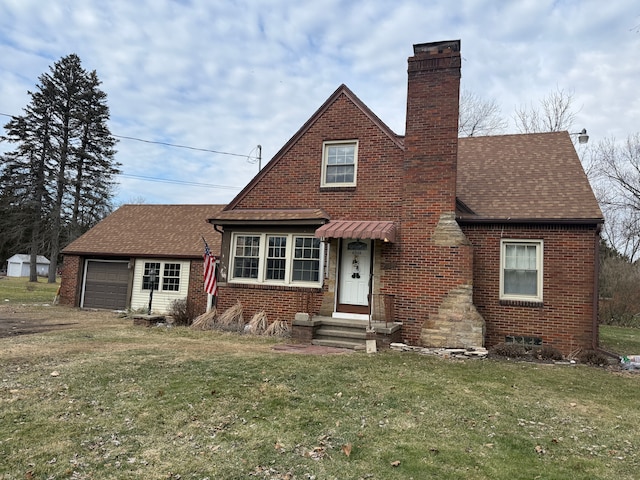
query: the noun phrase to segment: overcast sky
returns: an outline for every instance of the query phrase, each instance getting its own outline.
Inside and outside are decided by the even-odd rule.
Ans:
[[[324,0],[302,1],[268,0],[0,0],[0,114],[17,115],[29,102],[28,90],[34,90],[39,76],[63,56],[76,52],[87,70],[96,70],[111,111],[110,127],[112,134],[236,154],[229,155],[165,146],[120,138],[117,148],[124,175],[120,177],[116,203],[228,203],[257,172],[256,145],[262,145],[263,166],[343,82],[397,134],[404,134],[407,60],[415,43],[461,39],[463,88],[498,103],[510,125],[506,133],[516,132],[513,120],[515,108],[534,103],[557,88],[573,93],[578,114],[574,130],[587,129],[593,143],[608,136],[621,139],[640,130],[640,4],[635,0],[460,0]],[[165,179],[176,183],[143,180],[138,177]],[[0,116],[3,127],[10,117]],[[0,143],[0,153],[9,147]]]

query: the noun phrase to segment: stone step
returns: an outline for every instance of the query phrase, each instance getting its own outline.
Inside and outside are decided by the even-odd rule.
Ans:
[[[327,339],[314,338],[311,343],[314,345],[330,347],[339,348],[349,349],[358,351],[361,350],[365,350],[366,344],[361,342],[345,340],[340,340],[335,338]]]
[[[333,337],[346,338],[366,340],[366,330],[362,329],[334,326],[325,326],[323,325],[315,332],[315,336],[319,338],[326,337]]]

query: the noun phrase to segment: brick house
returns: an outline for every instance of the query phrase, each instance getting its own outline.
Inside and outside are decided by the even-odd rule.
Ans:
[[[135,310],[148,308],[152,284],[154,288],[152,310],[156,313],[166,313],[174,300],[186,298],[190,308],[196,314],[203,313],[207,307],[208,296],[203,288],[203,235],[214,254],[220,250],[220,238],[205,220],[222,209],[222,205],[123,205],[83,235],[63,249],[64,258],[61,282],[60,304],[86,308],[127,309]],[[152,270],[158,273],[152,283]]]
[[[296,339],[344,346],[373,328],[379,342],[402,341],[415,345],[461,347],[491,345],[506,341],[553,345],[566,354],[576,349],[597,347],[597,289],[599,233],[603,217],[567,132],[458,139],[460,64],[460,41],[414,45],[414,55],[408,59],[408,86],[405,136],[395,134],[344,85],[339,87],[232,202],[208,220],[221,235],[220,294],[217,304],[221,310],[241,301],[247,316],[264,309],[270,321],[287,320]]]

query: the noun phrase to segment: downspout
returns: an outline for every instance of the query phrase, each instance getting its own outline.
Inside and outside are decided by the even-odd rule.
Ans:
[[[592,310],[592,348],[595,350],[599,350],[599,326],[598,322],[599,312],[599,283],[600,261],[600,235],[601,227],[598,223],[594,237],[594,276],[593,287]]]
[[[595,250],[594,261],[594,273],[592,309],[593,309],[592,320],[592,347],[594,351],[600,352],[610,357],[620,360],[620,356],[614,353],[608,351],[601,348],[599,344],[599,285],[600,263],[600,240],[601,224],[598,224],[594,237],[594,246]]]

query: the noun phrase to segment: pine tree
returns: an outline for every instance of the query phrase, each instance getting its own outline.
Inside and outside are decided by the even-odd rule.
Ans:
[[[100,82],[95,71],[87,72],[82,68],[79,56],[72,54],[62,58],[50,68],[50,72],[41,75],[35,92],[29,92],[31,100],[23,115],[12,118],[5,127],[7,133],[1,140],[17,144],[17,149],[0,157],[0,211],[18,221],[16,235],[22,243],[29,237],[32,272],[30,280],[35,281],[36,253],[45,246],[50,257],[49,282],[55,282],[60,245],[74,239],[110,212],[114,176],[120,173],[119,165],[114,159],[116,142],[108,127],[109,112],[105,93],[99,89]]]

